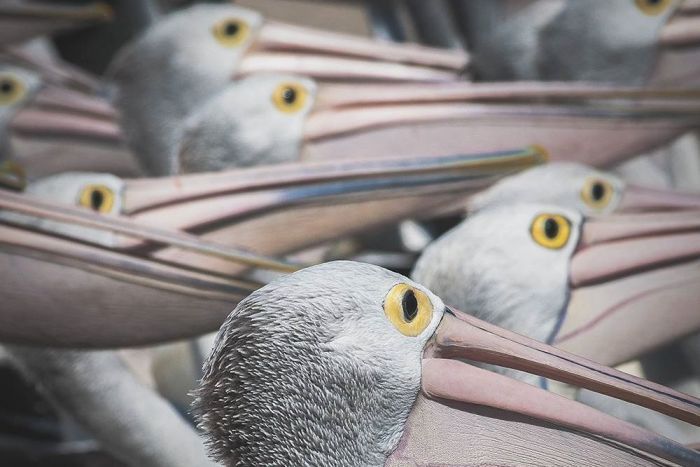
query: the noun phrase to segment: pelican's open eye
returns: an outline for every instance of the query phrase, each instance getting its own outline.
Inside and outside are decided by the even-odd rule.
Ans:
[[[608,206],[614,194],[614,188],[611,183],[605,180],[597,178],[590,178],[586,180],[581,192],[581,197],[586,205],[596,210],[602,210]]]
[[[272,98],[273,103],[280,111],[288,113],[293,113],[297,112],[303,108],[308,97],[308,90],[302,85],[295,83],[282,83],[276,87],[273,93]]]
[[[218,23],[212,28],[213,35],[220,44],[226,47],[235,47],[239,45],[248,37],[250,30],[249,25],[245,22],[241,20],[233,18],[229,18]]]
[[[645,14],[651,16],[655,16],[659,15],[665,11],[673,2],[673,0],[634,0],[637,7],[640,10]]]
[[[433,311],[432,303],[427,295],[421,291],[405,283],[401,283],[394,286],[385,297],[384,304],[384,310],[387,317],[391,323],[395,326],[398,331],[407,336],[413,337],[417,336],[426,329],[432,319]]]
[[[25,95],[25,86],[19,79],[12,75],[6,74],[0,74],[0,106],[6,106],[15,103]]]
[[[532,223],[530,231],[533,239],[540,245],[546,248],[553,249],[559,249],[565,246],[570,238],[571,228],[571,222],[563,216],[552,214],[539,214]]]
[[[79,199],[79,204],[92,210],[101,213],[107,213],[111,211],[115,200],[115,194],[110,188],[104,185],[88,185],[82,189]]]

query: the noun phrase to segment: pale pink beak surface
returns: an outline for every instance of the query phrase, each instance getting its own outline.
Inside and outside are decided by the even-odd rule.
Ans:
[[[587,220],[582,230],[580,244],[571,261],[570,279],[572,288],[570,303],[556,341],[557,345],[604,364],[617,365],[671,341],[700,329],[700,291],[697,286],[700,276],[700,210],[691,210],[659,214],[638,214],[616,215]]]
[[[700,400],[587,360],[481,321],[469,315],[448,309],[426,349],[426,357],[423,362],[422,388],[425,395],[452,408],[448,413],[459,420],[459,411],[470,411],[471,403],[528,416],[563,427],[603,437],[682,465],[700,461],[700,455],[662,437],[562,397],[453,359],[463,359],[513,368],[582,387],[645,406],[696,425],[700,425]],[[410,418],[406,431],[409,445],[414,437],[420,438],[425,427]],[[444,421],[448,426],[455,424],[453,419]],[[469,426],[462,431],[467,436]],[[470,453],[462,453],[465,460]]]
[[[625,188],[621,201],[617,209],[618,212],[625,212],[671,210],[696,210],[700,209],[700,194],[687,193],[676,191],[650,188],[628,184]]]
[[[307,28],[270,21],[266,21],[261,28],[251,51],[245,55],[237,72],[240,77],[261,72],[302,74],[319,79],[336,80],[418,81],[453,81],[459,79],[459,73],[467,66],[468,58],[464,52],[442,50],[415,45],[384,43],[366,38]]]

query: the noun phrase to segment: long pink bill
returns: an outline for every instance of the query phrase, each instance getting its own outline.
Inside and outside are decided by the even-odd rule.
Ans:
[[[700,400],[647,381],[592,362],[569,353],[502,329],[460,312],[447,310],[426,350],[422,381],[423,391],[428,397],[445,403],[457,410],[471,410],[460,404],[475,404],[524,415],[566,428],[599,436],[682,465],[698,463],[700,455],[669,440],[562,397],[494,373],[473,367],[456,359],[464,359],[503,366],[531,373],[582,387],[641,405],[696,425],[700,425]],[[421,426],[408,426],[412,430],[418,430]]]
[[[651,213],[616,215],[587,220],[583,227],[579,247],[571,261],[571,299],[556,340],[556,345],[607,365],[617,365],[700,329],[700,293],[697,287],[700,272],[700,210],[689,210],[660,214]]]
[[[477,85],[469,83],[453,83],[429,86],[405,83],[389,87],[376,84],[352,87],[326,84],[319,84],[315,105],[304,123],[301,156],[302,160],[338,160],[362,155],[369,158],[381,157],[386,154],[400,154],[408,156],[431,154],[438,155],[506,149],[512,147],[539,145],[547,150],[552,160],[576,161],[596,166],[609,166],[664,144],[696,126],[700,119],[699,90],[651,90],[602,86],[581,83],[541,85],[524,83]]]
[[[243,58],[236,74],[242,76],[263,72],[301,74],[324,80],[341,80],[345,81],[360,80],[424,82],[441,82],[458,80],[469,59],[464,52],[431,48],[410,44],[395,44],[365,38],[270,21],[266,21],[261,28],[251,49]]]

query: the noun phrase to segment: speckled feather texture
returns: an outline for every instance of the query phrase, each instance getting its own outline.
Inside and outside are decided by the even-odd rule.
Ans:
[[[423,345],[436,327],[444,307],[438,298],[427,291],[437,311],[432,323],[421,336],[413,338],[399,334],[385,317],[382,306],[385,295],[395,283],[412,281],[373,265],[339,261],[308,268],[267,285],[243,300],[222,327],[213,351],[205,365],[203,381],[196,392],[195,411],[214,458],[229,465],[254,466],[321,465],[325,466],[382,465],[398,441],[419,389]]]

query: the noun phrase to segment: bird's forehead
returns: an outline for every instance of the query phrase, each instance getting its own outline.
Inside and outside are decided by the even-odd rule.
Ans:
[[[259,74],[254,76],[242,79],[231,85],[230,90],[230,96],[235,96],[238,98],[247,96],[255,98],[263,97],[269,101],[270,94],[279,86],[288,85],[294,85],[303,86],[308,93],[313,97],[317,89],[317,83],[312,78],[289,74]]]
[[[530,228],[534,219],[541,214],[562,216],[568,220],[574,228],[578,228],[582,221],[582,216],[578,211],[552,204],[540,203],[523,203],[496,207],[476,214],[469,222],[472,227],[471,231],[486,239],[492,238],[500,242],[505,237],[529,235]]]
[[[197,31],[209,33],[214,26],[223,21],[230,20],[235,20],[243,22],[250,28],[257,31],[262,25],[264,19],[262,15],[255,11],[231,5],[197,5],[181,12],[175,13],[167,17],[160,23],[155,26],[160,30],[171,32],[177,31],[178,36],[182,36],[183,31]],[[186,29],[179,29],[186,26]]]
[[[404,276],[384,269],[374,265],[344,261],[335,261],[310,267],[280,279],[280,285],[284,285],[286,290],[293,288],[301,294],[311,293],[332,296],[338,305],[342,303],[353,305],[361,304],[377,306],[381,307],[386,295],[392,287],[398,283],[406,283],[424,290],[424,288]]]
[[[110,174],[98,173],[87,173],[69,172],[46,177],[32,183],[27,187],[27,192],[60,202],[73,203],[78,195],[86,188],[92,186],[104,186],[111,190],[116,196],[115,201],[115,207],[117,207],[120,196],[125,186],[124,181],[118,177]]]

